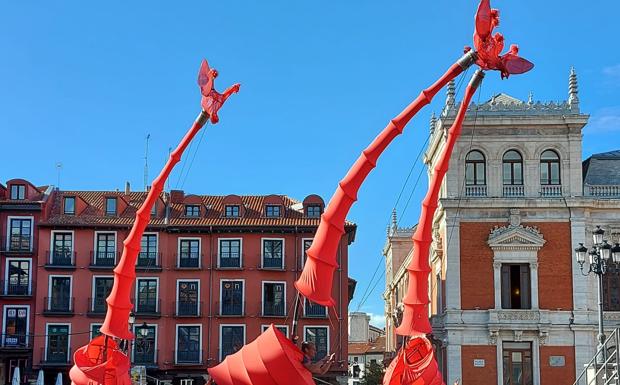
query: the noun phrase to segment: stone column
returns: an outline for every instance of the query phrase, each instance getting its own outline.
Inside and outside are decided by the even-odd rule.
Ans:
[[[493,262],[494,274],[494,293],[495,293],[494,297],[495,309],[498,310],[502,308],[501,301],[501,262]]]
[[[531,305],[532,309],[537,310],[539,309],[539,296],[538,273],[538,262],[529,262],[530,269],[531,289]]]

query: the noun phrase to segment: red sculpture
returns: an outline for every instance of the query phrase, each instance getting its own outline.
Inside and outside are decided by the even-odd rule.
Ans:
[[[214,89],[214,80],[218,75],[217,70],[210,68],[206,59],[201,64],[198,80],[199,87],[203,96],[201,102],[202,109],[209,115],[212,124],[216,124],[219,120],[218,111],[232,93],[238,93],[241,84],[237,83],[225,90],[223,94],[221,94]]]
[[[509,52],[500,56],[500,54],[504,47],[504,38],[502,34],[498,33],[492,35],[493,29],[499,25],[499,10],[490,8],[490,0],[481,0],[477,11],[475,20],[474,45],[478,55],[478,59],[476,63],[484,70],[500,70],[502,78],[508,78],[510,74],[522,74],[532,69],[535,65],[527,60],[518,56],[518,46],[515,44],[511,45]],[[469,51],[471,47],[466,47],[465,52]]]
[[[165,182],[175,165],[179,162],[184,151],[198,132],[207,122],[210,116],[213,123],[218,121],[216,113],[231,93],[239,90],[239,84],[233,86],[222,95],[213,90],[213,80],[217,75],[216,70],[209,70],[206,60],[201,65],[198,82],[203,93],[203,109],[192,126],[172,153],[158,177],[154,180],[145,200],[136,213],[136,219],[128,236],[125,240],[121,258],[114,270],[114,283],[110,294],[106,300],[108,306],[105,320],[100,330],[103,335],[94,339],[87,345],[77,350],[74,355],[74,366],[70,372],[71,381],[77,385],[97,384],[116,385],[126,385],[131,383],[128,370],[130,365],[129,358],[117,346],[113,338],[132,340],[134,335],[129,331],[128,318],[133,306],[130,299],[131,289],[135,280],[135,265],[141,245],[141,239],[150,219],[151,209],[163,190]],[[204,109],[205,104],[209,111]]]

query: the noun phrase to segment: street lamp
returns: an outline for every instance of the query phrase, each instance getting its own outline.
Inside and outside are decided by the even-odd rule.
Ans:
[[[133,332],[133,327],[135,323],[135,315],[132,310],[130,313],[128,317],[128,321],[130,332]],[[125,340],[125,349],[124,349],[127,355],[129,355],[130,351],[129,353],[130,342],[129,340]]]
[[[591,273],[597,274],[598,280],[598,305],[599,309],[598,320],[598,331],[597,362],[601,363],[605,361],[603,345],[606,339],[603,327],[603,276],[613,264],[620,263],[620,244],[616,243],[613,248],[607,241],[603,239],[605,232],[600,226],[596,226],[596,229],[592,232],[593,240],[593,248],[589,251],[581,242],[575,250],[575,255],[576,259],[579,264],[582,275],[587,276]],[[588,255],[589,263],[587,271],[584,271],[584,265],[586,261],[586,255]],[[600,356],[598,352],[602,352],[603,356]]]

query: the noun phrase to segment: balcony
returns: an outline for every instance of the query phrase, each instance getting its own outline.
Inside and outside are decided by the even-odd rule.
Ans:
[[[235,270],[240,270],[244,268],[241,261],[242,259],[240,254],[220,254],[218,257],[218,269]]]
[[[562,186],[560,185],[543,185],[542,187],[541,185],[540,196],[543,197],[561,197],[562,195]]]
[[[215,302],[218,310],[218,315],[221,317],[241,317],[245,316],[245,302],[241,303],[242,302],[225,302]]]
[[[282,255],[281,257],[275,258],[263,257],[262,260],[262,264],[261,268],[263,269],[272,270],[283,270],[285,269],[284,264],[284,258]]]
[[[116,261],[119,256],[118,252],[98,251],[90,251],[90,262],[89,269],[94,270],[111,270],[116,266]]]
[[[0,350],[9,351],[14,351],[14,352],[31,350],[33,346],[33,336],[27,333],[21,334],[18,333],[14,335],[10,334],[6,334],[2,339],[0,345]]]
[[[503,188],[503,196],[506,197],[523,197],[525,194],[524,186],[522,185],[504,185]]]
[[[0,296],[7,297],[12,297],[19,298],[30,297],[32,296],[32,292],[29,284],[12,284],[8,281],[0,281]]]
[[[51,297],[44,297],[44,306],[43,315],[50,316],[74,316],[74,307],[75,297],[68,298],[68,297],[63,298]]]
[[[487,195],[487,186],[485,185],[467,185],[469,186],[465,186],[465,196],[468,197],[486,197]]]
[[[46,263],[44,267],[47,269],[60,269],[73,270],[77,267],[75,265],[76,253],[71,251],[61,250],[55,250],[51,251],[46,251]]]
[[[187,317],[200,317],[202,314],[203,302],[181,301],[177,302],[174,302],[174,313],[175,317],[180,317],[178,318]]]
[[[327,308],[324,306],[310,302],[311,301],[306,301],[304,312],[304,317],[311,318],[327,318]]]
[[[92,317],[104,317],[107,310],[107,303],[104,297],[98,297],[96,298],[88,298],[88,307],[87,316]]]
[[[145,301],[137,301],[139,302],[132,301],[135,305],[135,313],[136,317],[145,318],[161,318],[161,299],[150,299]]]
[[[41,348],[41,360],[40,365],[47,367],[63,367],[72,365],[71,358],[72,358],[71,349],[67,349],[63,351],[45,351],[45,348]]]
[[[200,269],[201,263],[200,264],[203,255],[198,253],[182,253],[176,256],[177,264],[176,269],[183,270],[189,270]]]
[[[203,361],[203,350],[179,350],[177,351],[173,351],[174,365],[181,366],[202,365]]]
[[[7,238],[0,238],[1,247],[1,251],[7,254],[11,254],[18,255],[23,254],[25,255],[32,254],[32,244],[30,236],[11,235]]]
[[[136,271],[144,271],[142,272],[151,271],[162,271],[162,267],[159,261],[161,261],[161,253],[155,252],[140,252],[137,259],[136,264]]]
[[[620,185],[585,185],[585,195],[600,198],[620,198]]]
[[[262,303],[262,317],[286,317],[286,307],[284,302],[272,302],[266,301]]]
[[[148,346],[142,347],[145,343],[140,342],[140,337],[138,337],[138,341],[134,343],[132,348],[133,356],[132,363],[135,365],[140,365],[145,366],[148,368],[158,368],[157,360],[159,355],[159,350],[153,350],[149,343]]]

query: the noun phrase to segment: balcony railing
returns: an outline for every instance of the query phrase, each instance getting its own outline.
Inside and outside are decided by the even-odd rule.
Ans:
[[[524,185],[504,185],[503,188],[503,196],[506,197],[521,197],[525,195]]]
[[[13,284],[9,282],[5,281],[0,281],[0,295],[10,297],[27,297],[32,296],[31,288],[29,284]]]
[[[175,365],[201,365],[203,361],[203,350],[179,350],[177,351],[173,351],[173,356],[175,360]]]
[[[601,198],[616,198],[620,197],[620,185],[586,185],[585,192],[587,196],[591,196]]]
[[[468,185],[470,186],[465,186],[465,196],[468,197],[486,197],[487,195],[487,186],[485,185]]]
[[[283,269],[284,267],[284,257],[282,256],[280,257],[275,258],[263,257],[262,260],[262,268],[265,269],[276,269],[274,270]]]
[[[159,261],[161,261],[161,253],[155,252],[140,252],[137,259],[136,264],[136,270],[161,270],[161,265]]]
[[[327,316],[327,310],[325,306],[324,306],[307,301],[305,305],[305,310],[304,315],[305,317],[318,318],[326,318]]]
[[[102,297],[98,297],[94,298],[88,298],[88,309],[87,316],[101,316],[105,315],[107,309],[107,305],[106,298]]]
[[[216,305],[219,312],[219,316],[228,317],[241,317],[245,315],[245,302],[216,302]]]
[[[562,195],[562,186],[560,185],[543,185],[542,187],[541,185],[540,195],[543,197],[561,197]]]
[[[30,236],[11,235],[7,238],[0,238],[0,247],[3,252],[7,253],[24,254],[28,254],[32,252],[32,244]]]
[[[178,263],[177,268],[184,269],[196,269],[200,268],[200,262],[202,258],[202,254],[196,253],[182,253],[177,256]]]
[[[218,257],[218,268],[226,269],[230,268],[231,269],[238,269],[242,268],[241,259],[241,255],[237,254],[230,255],[226,254],[220,254]]]
[[[282,317],[286,316],[286,305],[282,302],[276,302],[264,301],[262,304],[262,317]]]
[[[61,250],[52,250],[51,252],[47,250],[47,261],[45,267],[48,268],[62,268],[75,269],[75,263],[76,253],[71,251]]]
[[[60,297],[62,298],[54,297],[44,297],[44,308],[43,315],[73,315],[74,311],[74,307],[75,297]]]
[[[176,317],[200,317],[202,312],[203,302],[180,301],[178,302],[174,302],[174,313]]]
[[[147,317],[154,317],[156,318],[161,316],[161,300],[152,299],[145,301],[132,301],[135,305],[135,312],[136,316]]]
[[[0,348],[5,349],[17,349],[15,350],[24,349],[31,349],[33,345],[33,336],[25,333],[21,334],[14,334],[7,333],[6,335],[2,336]]]
[[[157,366],[157,361],[159,354],[159,350],[153,350],[152,346],[145,348],[141,348],[141,343],[142,342],[138,341],[133,344],[132,350],[133,352],[133,364],[138,365],[143,365],[148,367],[152,367]]]
[[[101,251],[91,251],[90,256],[91,254],[90,266],[88,267],[93,268],[112,269],[116,264],[117,257],[119,256],[117,252]]]
[[[46,352],[44,346],[41,350],[41,366],[68,366],[72,364],[71,361],[72,356],[71,349],[67,347],[67,349],[63,351],[53,351],[49,350]]]

